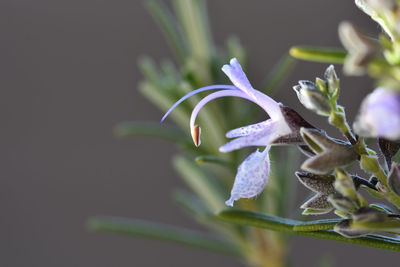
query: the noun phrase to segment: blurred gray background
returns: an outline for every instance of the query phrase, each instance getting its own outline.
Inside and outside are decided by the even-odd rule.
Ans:
[[[182,184],[170,166],[170,158],[175,152],[173,145],[160,141],[142,138],[131,140],[116,140],[111,130],[116,123],[127,120],[159,120],[162,114],[138,93],[136,86],[141,79],[136,63],[140,56],[146,54],[158,59],[172,56],[163,37],[143,6],[142,1],[124,0],[1,0],[0,5],[0,180],[0,266],[10,267],[19,266],[243,266],[228,257],[159,242],[104,234],[93,234],[86,231],[84,223],[89,216],[101,214],[143,218],[194,228],[194,223],[169,200],[171,191]],[[291,45],[304,44],[338,46],[337,25],[341,20],[352,20],[372,34],[380,30],[349,1],[342,0],[256,1],[220,0],[209,2],[208,7],[215,40],[221,46],[229,35],[236,34],[249,52],[249,77],[255,86],[259,85],[274,63]],[[346,244],[296,237],[290,253],[295,266],[316,266],[315,259],[325,254],[335,258],[335,266],[348,266],[352,263],[365,266],[392,266],[399,261],[399,254]],[[293,106],[308,119],[316,118],[298,104],[291,87],[299,79],[312,79],[323,74],[326,65],[300,62],[285,84],[279,88],[278,100]],[[343,78],[341,103],[346,106],[351,118],[355,115],[362,96],[371,89],[371,81],[364,78]],[[306,198],[300,191],[298,199],[302,201]],[[293,217],[301,211],[294,209]]]

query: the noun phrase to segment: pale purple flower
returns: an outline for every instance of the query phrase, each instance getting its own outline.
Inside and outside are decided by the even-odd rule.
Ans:
[[[400,140],[400,94],[396,92],[380,87],[366,97],[362,103],[360,112],[353,126],[356,133],[362,136],[369,137],[379,137],[394,141]]]
[[[164,116],[161,121],[163,121],[174,108],[189,97],[193,95],[207,90],[222,89],[203,98],[195,107],[192,112],[190,120],[190,126],[193,139],[196,146],[200,145],[200,127],[195,124],[196,117],[205,104],[214,99],[229,96],[244,98],[257,104],[268,114],[270,118],[259,123],[238,128],[227,132],[226,137],[235,139],[220,147],[220,152],[228,152],[250,146],[266,146],[262,152],[257,151],[248,156],[245,161],[240,164],[231,193],[231,198],[225,203],[230,206],[233,206],[233,202],[242,198],[249,198],[257,196],[264,188],[268,180],[269,174],[269,156],[268,154],[271,144],[279,143],[282,144],[292,142],[301,143],[302,141],[299,131],[301,126],[313,127],[307,123],[294,111],[278,103],[268,96],[253,88],[235,57],[230,61],[230,65],[224,65],[221,70],[227,75],[234,85],[216,85],[204,87],[193,91],[183,97],[172,106]]]

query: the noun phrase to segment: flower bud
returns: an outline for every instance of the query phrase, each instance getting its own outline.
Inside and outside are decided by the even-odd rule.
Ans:
[[[330,65],[326,70],[324,76],[327,82],[328,86],[328,92],[331,97],[332,95],[332,98],[337,99],[339,94],[340,85],[340,81],[336,73],[333,65]]]
[[[345,197],[347,197],[351,199],[357,204],[358,204],[358,196],[352,179],[343,171],[337,168],[336,173],[336,179],[334,185],[335,188],[337,192],[338,192]]]
[[[353,200],[338,193],[334,193],[336,194],[329,195],[328,200],[334,207],[334,208],[339,210],[343,212],[351,214],[356,208],[357,207]]]
[[[353,125],[354,131],[359,135],[366,137],[381,137],[392,141],[396,141],[400,140],[400,93],[394,92],[390,90],[380,87],[366,97],[362,102],[359,114]]]
[[[326,96],[316,87],[314,83],[310,81],[306,81],[302,80],[303,81],[299,81],[299,85],[293,86],[293,90],[294,89],[301,103],[307,108],[315,112],[320,115],[328,116],[331,110],[330,104]]]
[[[370,233],[372,231],[367,230],[363,230],[352,227],[352,220],[347,220],[349,219],[345,220],[344,220],[335,225],[334,230],[336,232],[343,236],[347,237],[348,238],[355,238],[363,236]]]
[[[388,217],[386,212],[373,208],[366,206],[360,208],[352,214],[352,218],[354,221],[369,222],[377,223],[378,222],[384,222]]]

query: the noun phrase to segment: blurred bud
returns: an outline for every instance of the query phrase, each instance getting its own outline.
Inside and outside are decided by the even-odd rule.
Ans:
[[[339,26],[339,36],[341,41],[344,46],[348,50],[348,54],[345,61],[343,70],[345,74],[352,75],[361,75],[365,73],[368,62],[375,57],[375,56],[380,50],[379,44],[375,42],[361,34],[355,26],[348,22],[342,22]]]
[[[324,76],[327,82],[328,86],[328,92],[331,97],[336,100],[338,98],[339,94],[340,85],[340,81],[336,73],[333,65],[330,65],[326,70]]]
[[[313,82],[309,81],[301,80],[298,85],[293,86],[293,90],[294,89],[301,103],[307,108],[315,112],[320,115],[328,116],[331,110],[330,104],[326,95],[317,88]]]
[[[384,156],[388,169],[392,168],[391,167],[392,158],[394,157],[399,150],[400,148],[400,143],[388,140],[381,138],[379,138],[378,142],[380,150]]]
[[[335,139],[329,137],[324,133],[315,129],[302,128],[300,132],[302,136],[304,141],[316,155],[308,159],[303,163],[302,168],[304,170],[312,172],[316,174],[325,174],[331,171],[335,168],[347,165],[353,162],[359,158],[358,154],[354,150],[352,146],[348,143]]]
[[[346,237],[351,238],[359,237],[370,233],[376,231],[376,223],[382,223],[389,218],[385,212],[369,207],[361,207],[351,215],[352,219],[345,220],[339,223],[334,227],[334,231]]]
[[[344,220],[335,225],[334,230],[336,232],[343,236],[347,237],[348,238],[355,238],[363,236],[371,232],[372,231],[367,230],[363,230],[352,227],[352,221],[350,220]]]
[[[317,77],[316,80],[315,84],[316,86],[322,93],[327,94],[328,94],[328,86],[326,81]]]
[[[395,193],[400,196],[400,164],[398,163],[396,163],[392,165],[390,172],[388,176],[388,184],[391,190]]]
[[[363,100],[359,114],[353,125],[354,130],[358,135],[366,137],[381,137],[392,141],[396,141],[400,140],[400,94],[381,87],[376,89]]]
[[[357,207],[353,200],[338,193],[334,193],[336,194],[329,195],[328,200],[333,206],[336,209],[349,214],[353,213]]]
[[[351,199],[357,204],[359,204],[359,199],[352,179],[343,171],[337,168],[336,173],[336,179],[334,185],[335,188],[337,192],[338,192],[345,197],[347,197]]]
[[[384,222],[388,217],[388,216],[386,212],[370,207],[366,206],[360,208],[352,214],[352,218],[354,221],[369,222],[375,222],[373,223],[380,222]]]

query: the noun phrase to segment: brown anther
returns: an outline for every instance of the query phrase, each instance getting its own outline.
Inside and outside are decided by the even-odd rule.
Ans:
[[[201,143],[200,137],[201,133],[201,127],[200,129],[199,125],[195,125],[192,131],[192,138],[196,147],[198,147]]]

